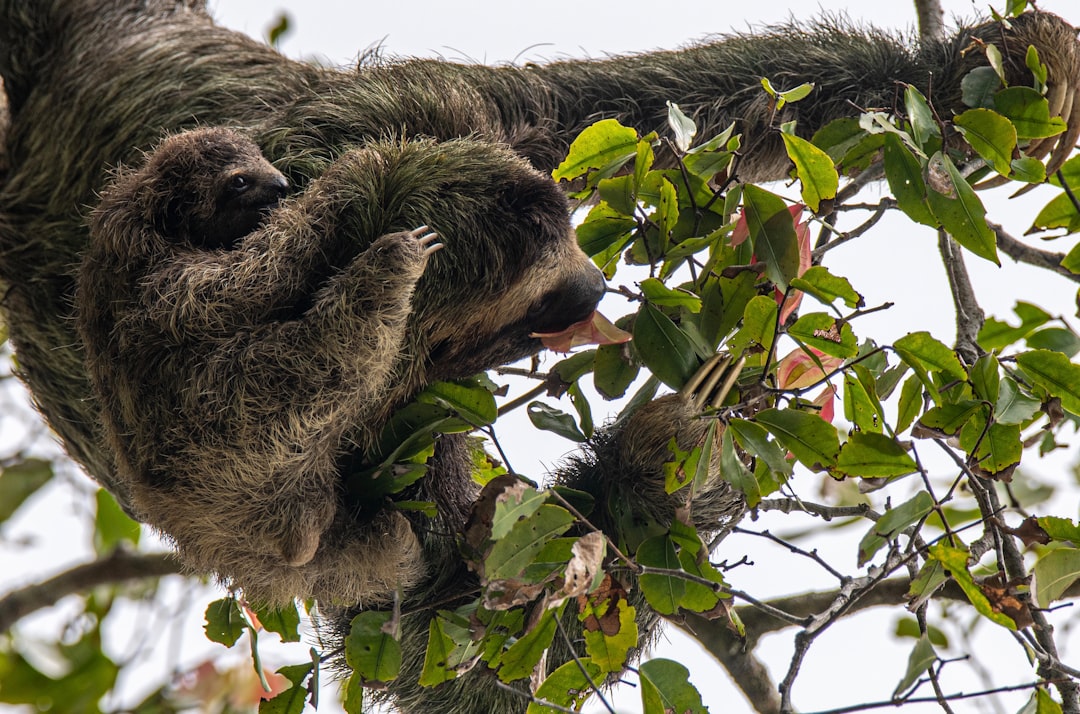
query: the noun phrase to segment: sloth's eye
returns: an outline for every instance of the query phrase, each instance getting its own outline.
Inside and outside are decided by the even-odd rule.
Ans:
[[[232,177],[230,183],[230,189],[236,192],[240,192],[246,189],[249,184],[248,180],[245,176],[237,174]]]

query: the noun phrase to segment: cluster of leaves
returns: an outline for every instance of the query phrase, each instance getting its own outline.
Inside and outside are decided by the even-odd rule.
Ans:
[[[669,108],[673,140],[641,135],[611,119],[584,130],[553,176],[583,184],[578,197],[595,201],[578,230],[580,244],[612,281],[624,262],[648,273],[634,288],[620,288],[639,308],[616,321],[634,340],[580,352],[555,365],[548,379],[555,396],[568,392],[577,417],[538,401],[527,407],[534,424],[580,442],[595,429],[582,384],[587,378],[605,399],[624,397],[643,369],[649,374],[626,410],[652,398],[661,383],[677,391],[722,347],[738,367],[721,402],[704,416],[712,420],[704,441],[685,453],[674,445],[664,481],[668,493],[686,495],[687,509],[715,463],[751,507],[784,489],[798,468],[875,491],[918,473],[921,483],[905,501],[872,518],[856,552],[859,566],[876,563],[879,577],[918,565],[908,597],[917,611],[949,580],[955,581],[979,615],[1013,631],[1033,623],[1028,580],[1007,572],[1001,551],[987,578],[975,568],[980,556],[960,536],[974,525],[1000,527],[1043,549],[1034,564],[1034,601],[1044,609],[1080,577],[1080,527],[1064,517],[1030,518],[1015,530],[998,522],[994,483],[1010,483],[1026,449],[1054,450],[1061,430],[1080,416],[1080,366],[1072,362],[1080,339],[1033,304],[1018,303],[1019,327],[991,318],[977,336],[982,355],[970,365],[928,332],[911,333],[884,345],[856,334],[852,325],[868,310],[852,282],[820,264],[836,213],[841,177],[881,169],[900,210],[920,224],[944,231],[975,255],[997,263],[996,238],[973,184],[991,171],[1016,182],[1044,183],[1046,167],[1023,149],[1066,128],[1048,113],[1045,70],[1033,48],[1027,54],[1033,87],[1006,87],[999,56],[988,46],[989,66],[973,72],[964,83],[967,112],[943,119],[915,87],[906,88],[902,114],[869,113],[829,124],[809,140],[797,136],[793,123],[778,127],[800,188],[801,203],[736,179],[742,140],[732,128],[695,147],[695,124],[674,105]],[[617,544],[587,526],[593,505],[584,493],[537,489],[515,476],[491,472],[463,545],[484,589],[475,602],[432,618],[421,685],[436,686],[483,662],[505,683],[534,676],[544,653],[576,619],[586,652],[547,675],[534,691],[529,714],[578,707],[600,684],[624,669],[640,638],[630,588],[637,587],[650,608],[666,616],[688,611],[725,619],[740,632],[723,576],[711,562],[701,536],[681,518],[658,534],[622,534]],[[421,476],[434,432],[485,426],[495,421],[494,384],[436,385],[389,426],[383,455],[369,477],[392,472],[394,493]],[[381,686],[399,675],[398,613],[371,611],[356,617],[345,655],[355,672],[347,689],[347,709],[359,712],[362,686]],[[642,706],[648,712],[705,710],[679,664],[657,659],[640,666]],[[958,473],[944,489],[937,488],[918,455],[921,442],[940,444],[954,456]],[[939,661],[924,621],[908,669],[896,691],[900,697]],[[1075,202],[1056,199],[1035,219],[1038,227],[1079,227]],[[780,91],[762,82],[777,107],[805,98],[812,86]],[[1080,171],[1080,159],[1072,159],[1054,180],[1066,188]],[[1053,711],[1053,700],[1040,688],[1031,701],[1039,712]],[[293,695],[282,709],[268,701],[268,711],[300,711],[305,697]],[[958,507],[961,483],[976,495],[977,506]],[[811,251],[810,222],[821,223],[823,240]],[[666,167],[656,164],[661,143],[675,162]],[[820,307],[798,313],[806,296]],[[1064,266],[1078,271],[1076,248]],[[833,404],[838,396],[843,406],[841,423]]]

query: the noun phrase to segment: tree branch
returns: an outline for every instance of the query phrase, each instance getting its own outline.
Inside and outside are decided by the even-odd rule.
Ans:
[[[1037,249],[1013,237],[1003,229],[1001,225],[988,221],[988,226],[996,233],[998,247],[1007,255],[1018,262],[1049,270],[1076,282],[1080,282],[1080,275],[1073,273],[1061,266],[1061,261],[1065,258],[1065,254]]]
[[[946,271],[955,306],[957,331],[955,349],[967,364],[973,364],[982,352],[977,341],[977,336],[984,323],[985,315],[978,302],[958,244],[944,230],[938,230],[939,249]]]
[[[88,590],[99,585],[120,583],[129,580],[164,576],[180,573],[180,565],[173,555],[168,553],[157,553],[149,554],[114,551],[111,555],[70,569],[42,582],[24,587],[6,594],[0,601],[0,633],[4,633],[20,619],[39,609],[51,606],[66,596]]]
[[[916,11],[918,20],[919,36],[923,42],[939,39],[945,36],[944,13],[940,0],[915,0]]]

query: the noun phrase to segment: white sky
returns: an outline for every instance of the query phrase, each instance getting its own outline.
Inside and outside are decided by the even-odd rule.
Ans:
[[[210,0],[218,21],[259,38],[283,9],[291,16],[292,30],[281,48],[292,57],[322,57],[344,65],[366,47],[381,43],[389,54],[500,62],[595,56],[678,46],[711,34],[843,10],[856,20],[887,27],[908,27],[915,16],[910,2],[777,2],[645,3],[637,0],[577,2],[516,3],[505,0],[442,2],[429,0],[389,3],[345,3],[340,0]],[[952,343],[952,306],[937,257],[935,234],[899,216],[827,259],[832,271],[850,278],[871,305],[897,299],[894,310],[858,322],[856,333],[887,341],[928,325],[939,339]],[[797,705],[806,711],[887,698],[904,670],[909,643],[890,644],[896,614],[884,612],[839,623],[812,650],[795,689]],[[48,576],[67,563],[89,557],[72,548],[87,538],[58,525],[64,516],[90,508],[81,495],[53,496],[48,505],[41,499],[5,529],[0,556],[0,589]],[[970,256],[968,261],[984,308],[991,314],[1007,318],[1018,294],[1058,314],[1073,315],[1076,285],[1006,263],[1002,270]],[[735,571],[738,587],[765,596],[828,587],[833,584],[800,560],[741,537],[725,543],[719,556],[737,560],[750,548],[757,565]],[[654,653],[691,664],[693,679],[715,714],[751,711],[724,672],[704,655],[692,655],[697,643],[673,636]],[[566,441],[512,425],[514,436],[501,429],[517,470],[536,476],[570,447]],[[1020,235],[1035,212],[1053,193],[1040,189],[1017,205],[1005,206],[1005,193],[984,198],[994,217]],[[182,652],[170,655],[181,663],[194,663],[219,649],[202,640],[198,617],[189,613],[180,628],[186,632]],[[789,633],[767,638],[758,649],[779,680],[791,655]],[[820,549],[829,558],[853,568],[855,536],[851,530],[821,540]],[[1047,0],[1039,5],[1080,25],[1079,0]],[[943,0],[948,14],[964,17],[984,13],[985,5],[961,0]],[[1009,662],[1020,663],[1015,644],[1001,638],[980,640],[984,651],[1003,646]],[[12,552],[5,546],[33,531],[38,544],[29,551]],[[213,596],[178,592],[174,599],[191,602],[198,613]],[[620,711],[637,712],[637,692],[631,690],[617,699]],[[995,673],[1002,683],[1032,680],[1030,671]],[[947,691],[982,689],[983,683],[966,675]],[[791,519],[767,521],[767,526],[789,531],[797,525]],[[1065,659],[1077,667],[1080,644],[1074,642]],[[129,692],[146,691],[138,675],[125,684]],[[957,704],[957,712],[983,711],[975,703]],[[1008,698],[1006,711],[1016,711],[1024,696]],[[158,670],[177,664],[158,654]],[[152,613],[142,613],[136,626],[145,626]],[[1061,509],[1060,515],[1077,516],[1074,506]],[[608,314],[619,314],[624,306],[613,303]],[[304,660],[303,649],[284,664]],[[262,649],[269,660],[273,647],[268,642]],[[1066,467],[1060,460],[1042,471]],[[965,666],[957,663],[945,671],[961,671]],[[1061,471],[1046,478],[1061,482]],[[938,710],[912,707],[904,712]]]

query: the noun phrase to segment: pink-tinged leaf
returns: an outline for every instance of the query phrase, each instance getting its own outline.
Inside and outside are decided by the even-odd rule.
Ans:
[[[826,421],[832,423],[835,415],[835,398],[837,391],[835,387],[829,385],[816,397],[810,403],[820,408],[819,416]]]
[[[804,206],[799,204],[788,207],[795,222],[795,228],[799,252],[799,263],[798,276],[801,277],[812,265],[809,224],[800,220]],[[786,301],[783,294],[779,289],[775,289],[776,302],[780,306],[779,319],[780,324],[785,324],[789,316],[795,312],[800,304],[803,296],[803,290],[792,290]]]
[[[572,348],[588,345],[609,345],[625,343],[631,339],[631,334],[617,327],[598,311],[594,311],[592,315],[558,332],[548,333],[531,333],[529,337],[540,338],[543,345],[549,349],[557,352],[568,353]]]
[[[842,358],[827,355],[814,348],[809,348],[817,359],[817,361],[803,349],[796,349],[783,358],[778,365],[777,372],[777,385],[783,389],[798,389],[811,386],[821,381],[826,375],[839,367],[843,362]]]
[[[739,216],[730,238],[730,246],[736,247],[748,239],[750,234],[749,227],[745,212],[745,208],[740,208],[739,212]]]

